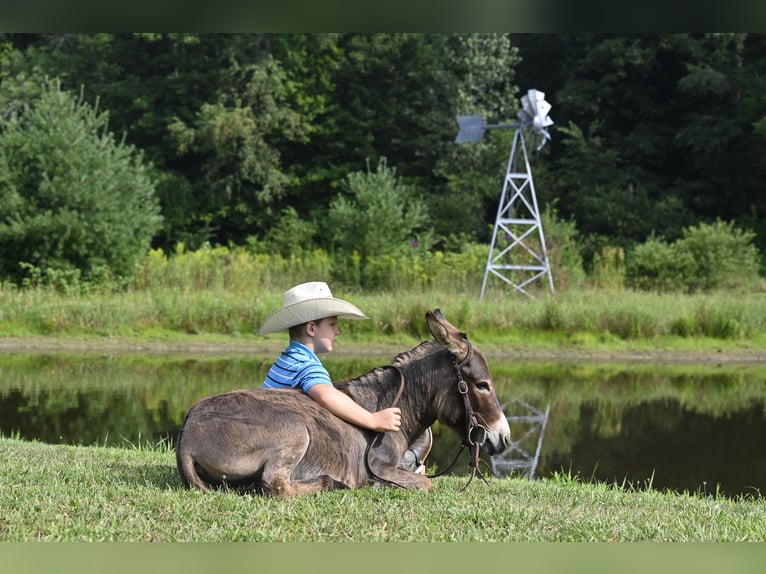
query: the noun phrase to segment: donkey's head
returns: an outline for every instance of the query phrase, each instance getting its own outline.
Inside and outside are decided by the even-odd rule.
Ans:
[[[459,331],[445,319],[439,309],[426,313],[427,324],[432,335],[450,353],[454,374],[454,391],[457,401],[451,401],[453,413],[443,413],[447,423],[454,426],[455,430],[469,440],[476,442],[484,441],[483,445],[490,454],[496,454],[506,449],[510,442],[510,428],[505,414],[497,398],[493,381],[487,362],[483,355],[471,345],[465,334]]]

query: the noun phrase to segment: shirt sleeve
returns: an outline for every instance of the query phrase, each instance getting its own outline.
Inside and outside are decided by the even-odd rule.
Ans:
[[[299,372],[296,377],[299,382],[300,389],[301,388],[305,394],[314,386],[320,384],[327,384],[332,385],[332,381],[327,370],[320,364],[309,364]]]

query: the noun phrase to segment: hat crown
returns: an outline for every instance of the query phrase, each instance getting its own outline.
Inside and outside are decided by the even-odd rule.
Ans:
[[[293,305],[302,301],[324,298],[332,298],[332,294],[326,282],[306,282],[298,285],[283,293],[283,306]]]

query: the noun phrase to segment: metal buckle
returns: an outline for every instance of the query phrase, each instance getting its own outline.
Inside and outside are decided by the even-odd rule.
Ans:
[[[476,425],[469,430],[468,437],[471,444],[476,444],[482,446],[486,440],[488,432],[488,429],[482,425]],[[481,431],[481,440],[474,440],[474,431],[479,430]]]

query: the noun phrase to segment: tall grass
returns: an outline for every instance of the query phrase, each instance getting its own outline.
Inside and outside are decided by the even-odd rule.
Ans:
[[[501,343],[514,340],[620,342],[659,340],[664,338],[699,339],[745,343],[766,337],[766,296],[762,292],[736,293],[661,294],[608,288],[580,287],[549,293],[544,282],[537,286],[534,298],[494,286],[479,300],[483,264],[477,249],[458,254],[431,254],[427,259],[387,259],[379,263],[378,271],[389,265],[389,278],[372,289],[361,289],[354,278],[349,283],[336,276],[327,254],[318,250],[293,259],[219,247],[187,252],[181,248],[171,256],[152,250],[133,284],[119,288],[96,287],[62,291],[49,287],[16,288],[8,285],[0,286],[0,336],[64,335],[75,336],[155,336],[202,335],[247,336],[255,333],[260,322],[281,304],[281,294],[286,288],[306,280],[328,280],[335,295],[350,299],[372,317],[371,321],[344,321],[341,328],[350,338],[371,341],[390,339],[419,339],[426,335],[424,312],[439,306],[451,322],[467,332]]]

